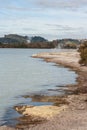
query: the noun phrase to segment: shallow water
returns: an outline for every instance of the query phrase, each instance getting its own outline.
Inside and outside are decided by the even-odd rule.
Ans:
[[[75,72],[69,70],[69,69],[58,66],[53,66],[56,64],[52,63],[47,63],[42,61],[44,60],[40,59],[36,59],[31,57],[32,55],[33,54],[41,52],[47,52],[52,51],[54,50],[42,49],[43,50],[39,49],[0,49],[0,125],[9,122],[11,123],[11,119],[16,117],[19,116],[12,108],[14,106],[18,104],[40,105],[53,104],[51,103],[44,103],[32,102],[32,101],[29,97],[29,99],[22,98],[21,95],[25,95],[31,93],[36,93],[40,92],[46,94],[52,95],[53,94],[61,95],[61,92],[57,92],[47,91],[45,90],[51,89],[55,89],[57,85],[58,86],[62,86],[68,84],[74,84],[76,80],[76,76]]]

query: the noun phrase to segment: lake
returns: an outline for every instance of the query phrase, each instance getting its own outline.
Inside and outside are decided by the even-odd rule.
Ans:
[[[50,52],[54,50],[48,49],[0,49],[0,125],[11,123],[13,121],[10,119],[17,118],[15,117],[19,116],[18,113],[13,110],[13,106],[18,105],[41,105],[52,104],[50,103],[44,103],[32,102],[31,98],[27,99],[22,97],[21,95],[26,95],[32,93],[38,93],[38,92],[49,95],[53,95],[57,94],[61,95],[61,92],[52,92],[47,90],[50,89],[56,89],[56,87],[61,86],[63,86],[69,84],[75,84],[77,75],[76,74],[75,72],[63,67],[59,66],[55,66],[55,64],[53,63],[47,63],[42,61],[44,60],[40,59],[36,59],[31,57],[32,55],[40,52]]]

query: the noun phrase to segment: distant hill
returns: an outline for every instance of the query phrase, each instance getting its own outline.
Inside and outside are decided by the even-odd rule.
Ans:
[[[28,38],[28,36],[22,36],[15,34],[8,34],[10,35],[5,35],[5,38],[8,38],[20,41],[25,42],[26,42],[26,41]]]
[[[49,42],[47,42],[49,41],[44,38],[39,36],[37,36],[31,37],[18,35],[16,34],[8,34],[10,35],[5,35],[5,36],[0,38],[0,44],[1,42],[0,47],[3,48],[53,48],[56,46],[54,46]]]
[[[20,43],[26,43],[27,42],[27,38],[29,37],[25,36],[21,36],[16,34],[8,34],[10,35],[5,35],[5,36],[0,38],[0,42],[4,44],[20,44],[18,43],[22,44]]]
[[[40,36],[32,36],[34,37],[23,36],[15,34],[8,34],[10,35],[5,35],[5,36],[0,38],[0,47],[3,48],[77,48],[77,47],[81,42],[79,40],[75,39],[59,39],[51,41],[49,41],[46,39]]]
[[[44,38],[39,36],[33,36],[35,37],[31,37],[31,43],[42,42],[46,42],[49,41]]]
[[[57,42],[58,42],[58,46],[60,46],[62,48],[74,48],[72,49],[76,48],[77,48],[77,47],[81,42],[79,40],[75,39],[58,39]]]

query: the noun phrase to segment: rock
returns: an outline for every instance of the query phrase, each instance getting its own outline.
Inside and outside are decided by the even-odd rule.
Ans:
[[[60,107],[56,106],[17,106],[15,107],[16,111],[24,115],[38,116],[42,118],[49,119],[54,116],[58,114],[63,110],[67,108],[67,107],[68,106],[64,105]]]

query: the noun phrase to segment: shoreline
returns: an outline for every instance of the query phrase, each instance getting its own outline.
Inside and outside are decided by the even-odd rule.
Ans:
[[[87,83],[86,85],[87,81],[86,83],[87,79],[86,81],[87,77],[86,79],[87,75],[87,68],[86,66],[82,66],[78,63],[80,59],[80,57],[79,52],[75,51],[72,52],[54,52],[46,53],[48,52],[44,53],[35,54],[31,57],[36,58],[40,58],[44,59],[44,61],[48,62],[52,62],[56,64],[56,65],[60,65],[64,67],[66,67],[76,72],[78,76],[76,80],[78,82],[74,85],[68,85],[65,87],[69,88],[67,89],[73,91],[75,93],[81,93],[81,90],[83,94],[84,93],[86,92],[87,93],[87,85],[86,87]],[[85,92],[82,91],[86,90]],[[84,90],[83,89],[84,87]]]
[[[78,63],[79,58],[79,53],[77,52],[53,52],[55,53],[51,52],[49,53],[42,53],[36,54],[31,57],[36,58],[41,58],[45,60],[47,62],[53,62],[57,64],[59,64],[65,67],[67,67],[73,70],[78,74],[77,83],[78,84],[72,85],[68,85],[67,87],[69,92],[70,90],[73,94],[61,97],[62,98],[58,98],[58,95],[56,98],[52,99],[52,97],[51,96],[49,100],[54,100],[54,105],[52,106],[44,106],[40,111],[40,107],[26,106],[16,106],[15,109],[20,113],[25,116],[22,116],[24,117],[19,119],[19,121],[22,123],[26,123],[24,125],[20,124],[16,127],[20,129],[22,128],[24,129],[28,128],[24,126],[26,125],[27,127],[28,123],[32,123],[30,124],[32,125],[28,126],[30,130],[39,130],[40,127],[40,130],[44,130],[46,127],[46,130],[54,130],[52,129],[59,130],[72,130],[70,129],[77,130],[86,130],[87,128],[86,122],[87,120],[87,111],[86,113],[87,107],[87,67],[81,66]],[[44,95],[44,97],[40,97],[40,94],[39,97],[31,97],[34,98],[42,98],[46,100],[48,100],[48,96],[47,99]],[[78,121],[78,124],[75,124],[75,121]],[[35,109],[35,111],[32,115],[32,113]],[[67,120],[68,122],[70,124],[67,124]],[[50,114],[48,114],[49,112],[50,110]],[[27,114],[27,118],[26,120],[26,116]],[[30,119],[30,120],[27,119],[31,118]],[[1,127],[0,130],[2,130]],[[69,125],[72,124],[74,125]],[[39,113],[38,111],[39,109]],[[31,114],[30,112],[31,110]],[[72,114],[73,112],[73,116]],[[72,115],[72,119],[71,117]],[[63,121],[65,122],[62,122]],[[82,125],[83,124],[85,125]]]

